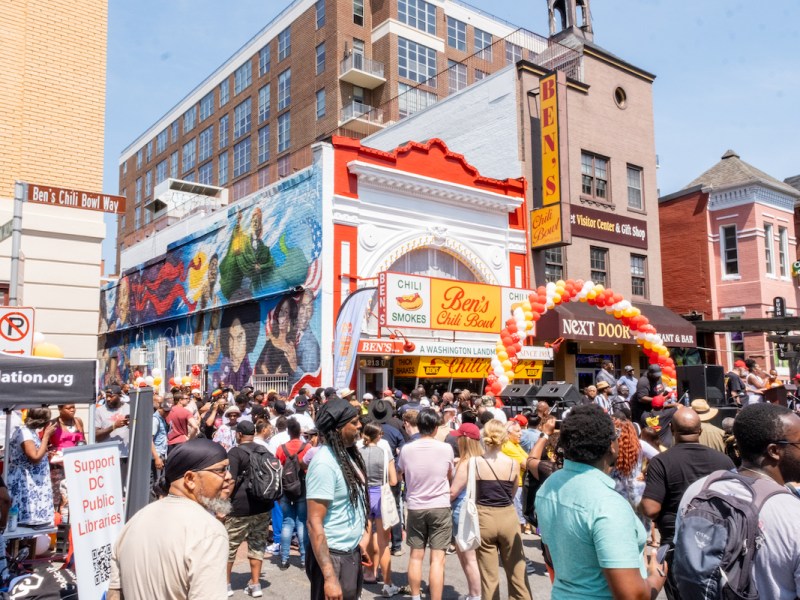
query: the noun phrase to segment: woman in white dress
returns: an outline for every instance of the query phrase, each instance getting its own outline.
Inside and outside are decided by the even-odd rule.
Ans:
[[[6,482],[14,504],[19,510],[18,522],[22,525],[48,525],[53,523],[54,513],[53,498],[49,464],[47,457],[48,443],[56,428],[50,421],[50,410],[46,408],[35,408],[28,411],[24,424],[15,429],[8,444],[10,455],[10,467]],[[45,429],[40,440],[38,433],[39,429]]]

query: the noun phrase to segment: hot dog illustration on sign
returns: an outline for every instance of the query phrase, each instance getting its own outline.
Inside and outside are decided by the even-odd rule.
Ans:
[[[396,297],[396,302],[399,307],[407,311],[415,311],[420,309],[423,305],[423,300],[419,293],[410,294]]]

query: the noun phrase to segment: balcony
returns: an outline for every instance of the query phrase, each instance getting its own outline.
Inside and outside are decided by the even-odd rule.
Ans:
[[[369,59],[358,53],[352,53],[340,63],[340,73],[339,77],[340,81],[344,81],[363,88],[371,90],[378,87],[386,82],[384,75],[384,64],[378,61]]]
[[[339,127],[354,133],[362,135],[368,135],[384,127],[383,110],[357,101],[353,101],[342,109]]]

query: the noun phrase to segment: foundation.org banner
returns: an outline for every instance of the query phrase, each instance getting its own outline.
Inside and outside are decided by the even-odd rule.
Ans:
[[[96,360],[56,359],[12,355],[0,352],[0,406],[35,406],[43,404],[89,404],[95,401]]]

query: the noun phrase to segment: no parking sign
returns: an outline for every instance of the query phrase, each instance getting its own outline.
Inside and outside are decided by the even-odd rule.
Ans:
[[[33,308],[25,307],[10,306],[0,308],[0,351],[13,354],[28,355],[32,354],[34,331],[34,316],[35,312]]]

